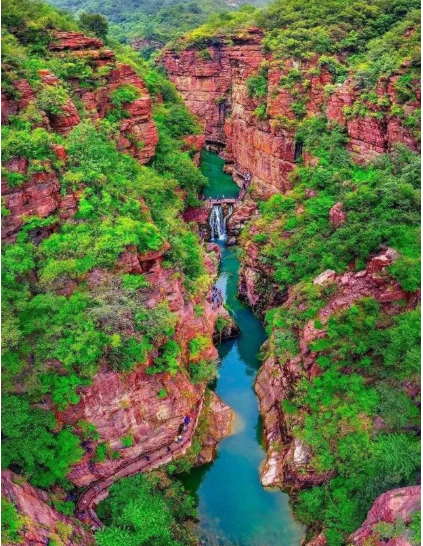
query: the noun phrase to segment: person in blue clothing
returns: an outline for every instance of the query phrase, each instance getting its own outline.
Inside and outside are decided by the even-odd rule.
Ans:
[[[190,418],[189,416],[185,416],[184,419],[184,424],[187,425],[190,423]]]

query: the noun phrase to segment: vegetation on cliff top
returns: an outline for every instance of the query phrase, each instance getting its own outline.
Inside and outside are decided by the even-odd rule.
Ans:
[[[122,0],[118,3],[112,1],[86,0],[50,0],[50,3],[59,8],[67,10],[80,17],[83,24],[86,14],[101,14],[109,20],[109,35],[123,43],[132,43],[145,57],[164,45],[170,40],[177,38],[182,34],[201,25],[216,13],[220,13],[222,17],[230,17],[233,11],[245,4],[264,5],[268,0],[242,0],[231,2],[224,0],[159,0],[143,0],[139,1],[129,0]]]
[[[419,415],[414,394],[400,385],[418,385],[420,360],[420,310],[402,312],[406,302],[398,302],[395,318],[383,312],[380,304],[370,297],[352,303],[350,307],[333,315],[325,326],[326,336],[308,345],[316,353],[321,375],[311,380],[303,379],[293,386],[282,406],[289,429],[311,452],[310,467],[319,473],[334,472],[335,476],[321,486],[299,493],[295,507],[297,515],[313,530],[324,528],[329,546],[337,546],[363,522],[375,498],[387,490],[416,483],[420,460],[420,442],[417,434]],[[323,328],[316,315],[337,291],[337,285],[329,283],[322,287],[312,284],[313,277],[330,268],[340,273],[350,269],[363,270],[370,256],[388,244],[400,254],[389,270],[406,291],[415,292],[420,286],[419,226],[420,222],[420,164],[419,155],[401,146],[368,167],[355,165],[345,150],[345,138],[340,128],[327,126],[324,120],[312,119],[303,123],[299,136],[308,152],[318,159],[312,166],[300,165],[293,173],[293,190],[285,195],[275,195],[260,205],[261,217],[254,221],[254,243],[258,246],[259,260],[273,270],[272,291],[277,283],[281,292],[289,289],[291,297],[288,305],[268,312],[266,316],[270,338],[269,351],[282,366],[299,352],[299,334],[310,319],[317,328]],[[333,226],[329,220],[329,210],[341,201],[346,215],[343,225]],[[247,242],[248,227],[242,237]]]
[[[146,302],[152,289],[143,277],[119,273],[116,269],[117,258],[128,247],[137,253],[164,252],[163,268],[172,270],[185,286],[187,298],[201,298],[211,281],[204,267],[204,255],[198,239],[180,218],[186,204],[196,203],[196,196],[207,181],[184,150],[183,136],[198,132],[197,123],[182,104],[173,87],[162,75],[143,64],[134,52],[120,45],[117,52],[118,61],[130,64],[145,80],[154,98],[160,96],[164,100],[155,106],[154,115],[160,138],[155,158],[149,166],[142,166],[128,154],[119,151],[116,144],[121,118],[127,116],[122,105],[132,103],[139,95],[139,89],[128,85],[119,87],[111,93],[112,114],[103,119],[93,120],[78,97],[75,81],[84,88],[95,90],[105,85],[111,66],[96,67],[89,59],[65,54],[60,57],[47,49],[54,29],[77,30],[77,25],[71,17],[39,2],[7,0],[3,3],[3,90],[12,101],[21,97],[14,84],[19,80],[27,80],[34,93],[34,99],[3,127],[3,174],[9,187],[19,187],[36,174],[57,177],[62,196],[78,193],[78,209],[74,218],[66,220],[54,214],[46,218],[26,217],[15,242],[3,245],[2,275],[3,287],[3,432],[4,436],[3,465],[23,473],[35,485],[47,488],[55,484],[67,487],[66,475],[83,454],[80,444],[85,433],[82,428],[61,428],[52,411],[45,408],[50,404],[57,410],[63,410],[79,401],[78,389],[90,383],[102,364],[121,372],[128,372],[140,365],[147,366],[149,354],[153,362],[148,372],[189,373],[181,365],[181,350],[174,339],[176,316],[165,301],[147,311]],[[54,132],[45,122],[46,116],[58,115],[70,99],[77,105],[81,122],[66,136]],[[9,162],[24,157],[30,164],[26,174],[14,172]],[[47,86],[41,81],[40,70],[50,70],[59,80],[55,86]],[[102,272],[97,282],[87,282],[87,275],[94,270]],[[53,150],[54,145],[62,146],[67,156],[64,162]],[[70,294],[62,295],[65,287],[70,287]],[[2,207],[3,214],[10,214],[6,207]]]
[[[114,546],[134,544],[141,546],[153,544],[159,546],[194,546],[198,543],[193,530],[187,526],[187,520],[193,520],[196,514],[193,504],[193,499],[189,497],[180,483],[172,480],[163,472],[158,471],[150,473],[141,474],[123,479],[111,487],[108,498],[99,505],[98,513],[107,526],[96,534],[98,546]]]

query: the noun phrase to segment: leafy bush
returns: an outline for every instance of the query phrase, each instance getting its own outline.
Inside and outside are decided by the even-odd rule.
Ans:
[[[210,338],[200,335],[198,335],[190,341],[189,345],[190,359],[194,360],[198,358],[202,351],[210,347]]]
[[[262,98],[267,96],[268,84],[267,77],[267,73],[261,70],[258,74],[250,76],[246,81],[248,93],[249,97],[255,97]]]
[[[10,542],[16,544],[23,544],[24,538],[19,534],[24,525],[24,521],[17,511],[15,506],[4,498],[2,496],[1,501],[1,526],[2,542],[6,543]]]
[[[65,428],[56,434],[57,423],[53,413],[45,410],[31,407],[29,402],[23,396],[3,396],[2,407],[3,435],[4,435],[2,457],[2,463],[3,467],[13,466],[22,471],[28,476],[32,484],[41,487],[48,487],[55,484],[64,484],[72,465],[79,461],[83,454],[83,450],[79,445],[79,439]]]
[[[108,23],[107,18],[103,15],[99,13],[88,13],[82,12],[79,17],[79,25],[83,30],[93,34],[103,40],[106,40],[108,31]]]
[[[134,440],[132,436],[133,435],[128,435],[121,438],[121,442],[123,446],[123,447],[127,448],[132,446],[134,444]]]
[[[46,85],[41,88],[37,95],[37,104],[38,108],[44,111],[48,114],[54,115],[58,115],[62,112],[63,106],[69,101],[69,96],[67,92],[63,87],[59,86]]]
[[[189,368],[190,374],[191,379],[194,384],[206,382],[207,383],[212,383],[216,378],[218,373],[217,366],[217,362],[213,361],[209,361],[202,359],[197,362],[191,363]]]
[[[149,366],[147,369],[147,373],[152,374],[165,372],[169,372],[171,375],[175,375],[179,370],[179,363],[180,349],[178,344],[173,340],[168,340],[161,348],[159,352],[159,356],[155,358],[153,366]]]
[[[99,505],[98,513],[106,526],[96,533],[96,539],[99,546],[111,546],[116,544],[116,539],[122,543],[135,543],[141,546],[153,543],[158,546],[176,545],[193,546],[195,539],[187,529],[180,527],[184,522],[194,516],[193,500],[187,495],[179,482],[171,482],[163,474],[157,473],[140,474],[136,476],[123,479],[111,486],[108,498]]]
[[[127,85],[122,85],[117,88],[112,92],[111,97],[111,101],[113,105],[117,108],[121,108],[125,104],[134,102],[140,96],[140,92],[138,88],[129,84],[125,84]]]

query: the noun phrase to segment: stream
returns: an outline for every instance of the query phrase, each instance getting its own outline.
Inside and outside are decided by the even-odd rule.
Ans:
[[[264,489],[259,482],[259,468],[265,457],[258,401],[253,390],[253,383],[260,364],[257,356],[266,336],[263,326],[250,309],[237,298],[239,262],[235,247],[227,247],[223,238],[215,241],[221,247],[222,257],[217,285],[222,292],[225,302],[231,310],[241,331],[239,338],[224,341],[218,346],[220,360],[219,375],[214,387],[215,392],[235,411],[235,417],[232,434],[219,444],[217,458],[213,463],[192,470],[183,480],[186,487],[197,500],[199,516],[199,533],[203,544],[213,546],[299,546],[304,535],[302,526],[294,519],[287,495],[279,490]],[[208,196],[229,195],[229,189],[237,195],[239,189],[230,176],[222,171],[223,161],[215,153],[203,152],[202,170],[209,178]]]

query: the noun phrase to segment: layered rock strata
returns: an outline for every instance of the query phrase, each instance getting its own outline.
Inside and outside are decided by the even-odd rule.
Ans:
[[[2,497],[14,505],[20,517],[23,527],[20,532],[25,544],[29,546],[43,546],[54,543],[61,544],[65,546],[92,546],[96,543],[94,537],[89,529],[76,519],[64,515],[49,505],[50,500],[47,493],[28,484],[19,476],[8,470],[3,470],[1,479],[2,487]]]
[[[263,32],[260,28],[250,28],[229,37],[217,36],[207,48],[192,46],[165,50],[160,60],[189,108],[198,118],[203,126],[207,146],[220,152],[227,162],[235,180],[241,184],[246,175],[251,175],[253,184],[253,195],[260,199],[265,199],[275,192],[286,192],[291,186],[289,176],[302,152],[302,148],[295,136],[298,119],[324,112],[330,121],[345,126],[349,139],[348,147],[357,161],[365,163],[392,149],[393,144],[400,142],[417,151],[420,147],[413,131],[404,125],[401,116],[391,114],[391,107],[399,102],[395,84],[407,68],[400,68],[396,74],[378,83],[377,95],[385,104],[381,111],[379,104],[369,105],[365,115],[350,115],[347,110],[360,99],[360,89],[351,75],[343,84],[337,84],[329,66],[317,57],[301,62],[292,59],[276,60],[261,47]],[[249,89],[248,78],[261,74],[268,82],[265,96],[257,98]],[[404,110],[409,114],[419,109],[420,95],[404,104]],[[301,115],[297,112],[299,95],[304,105]],[[293,73],[296,77],[295,81],[288,81]]]

